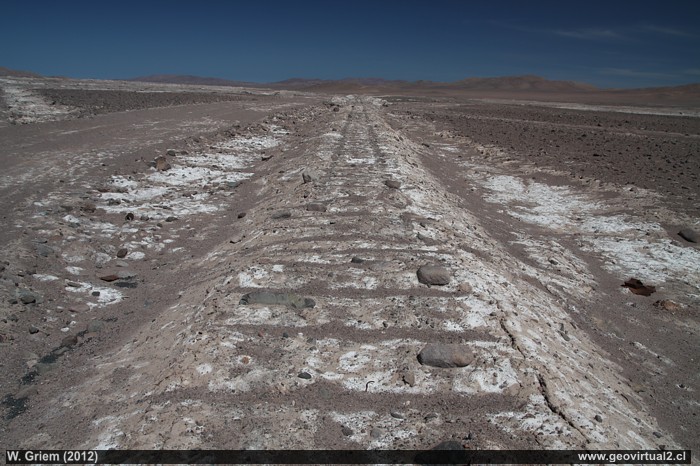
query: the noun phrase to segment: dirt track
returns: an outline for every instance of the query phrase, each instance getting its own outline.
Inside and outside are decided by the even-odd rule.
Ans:
[[[360,97],[258,96],[239,94],[236,101],[107,114],[90,119],[71,119],[0,128],[3,145],[3,271],[0,340],[5,378],[0,386],[6,407],[2,428],[3,448],[428,448],[450,438],[470,448],[698,448],[698,322],[700,251],[676,234],[680,228],[700,229],[693,199],[697,199],[697,163],[698,119],[556,110],[532,106],[522,108],[490,103],[416,103]],[[572,137],[583,131],[591,134],[590,151],[623,150],[632,136],[645,154],[662,143],[664,154],[651,155],[657,170],[630,169],[628,161],[610,157],[607,165],[590,166],[587,146]],[[429,344],[452,344],[466,367],[439,368],[419,362],[417,355]],[[448,285],[427,285],[419,282],[417,270],[423,265],[438,265],[449,276]],[[651,296],[639,296],[620,286],[632,276],[657,287]],[[684,163],[684,173],[665,183],[657,176],[666,163]],[[162,172],[147,163],[162,154],[171,168]],[[537,157],[527,155],[549,134],[552,138]],[[631,174],[636,188],[624,185]]]

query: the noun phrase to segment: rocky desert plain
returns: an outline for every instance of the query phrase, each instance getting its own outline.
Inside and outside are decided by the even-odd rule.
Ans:
[[[348,84],[264,88],[11,76],[0,77],[0,350],[1,448],[49,449],[428,449],[447,441],[468,449],[700,449],[700,249],[700,99],[687,89],[633,94],[507,86],[469,91]]]

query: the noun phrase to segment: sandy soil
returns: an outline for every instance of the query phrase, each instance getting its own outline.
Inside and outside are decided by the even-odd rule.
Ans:
[[[0,294],[0,391],[4,408],[0,448],[428,448],[449,439],[471,448],[698,448],[698,321],[700,257],[697,245],[678,236],[680,229],[700,231],[697,207],[699,119],[686,115],[658,115],[499,102],[311,95],[230,89],[209,91],[224,102],[197,103],[202,89],[180,88],[173,107],[133,84],[81,83],[9,78],[0,81],[9,110],[0,132],[2,144]],[[655,288],[650,296],[637,295],[622,285],[631,277]],[[426,284],[417,270],[436,265],[436,284]],[[427,363],[429,350],[437,347],[437,362]]]

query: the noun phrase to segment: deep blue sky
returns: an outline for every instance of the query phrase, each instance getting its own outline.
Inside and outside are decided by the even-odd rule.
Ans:
[[[305,1],[301,0],[193,1],[83,1],[55,0],[51,1],[3,0],[0,9],[0,66],[79,78],[122,78],[154,74],[187,74],[264,82],[296,77],[336,79],[346,77],[378,77],[392,79],[452,81],[474,76],[536,74],[552,79],[578,80],[604,87],[639,87],[700,82],[700,1],[689,1],[545,1],[531,0],[509,1],[452,1],[434,0],[412,1]]]

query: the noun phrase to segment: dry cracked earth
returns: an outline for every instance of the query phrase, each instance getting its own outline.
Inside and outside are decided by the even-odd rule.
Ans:
[[[700,292],[699,210],[700,118],[666,109],[604,108],[491,101],[321,95],[108,82],[3,78],[4,104],[0,134],[2,224],[0,257],[1,447],[133,449],[425,449],[450,440],[470,449],[700,449],[698,311]]]

